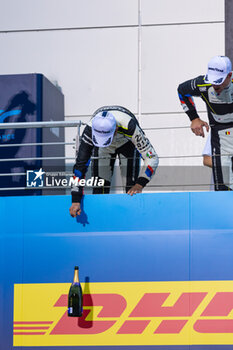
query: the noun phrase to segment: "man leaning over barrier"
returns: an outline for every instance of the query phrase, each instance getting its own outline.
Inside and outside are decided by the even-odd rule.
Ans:
[[[152,178],[158,165],[158,157],[153,147],[141,128],[134,114],[125,108],[120,106],[105,106],[97,110],[84,130],[82,136],[74,167],[74,175],[79,181],[85,178],[91,156],[93,155],[92,164],[92,176],[102,180],[103,185],[94,187],[93,194],[98,194],[109,193],[115,160],[118,155],[119,162],[123,179],[125,183],[126,192],[131,196],[137,193],[141,193],[143,189]],[[72,204],[70,208],[70,214],[73,218],[81,214],[81,209],[80,205],[83,194],[83,186],[79,186],[73,185],[71,192],[72,196]],[[140,156],[144,161],[143,165],[140,169]]]
[[[233,190],[233,160],[233,93],[232,68],[231,60],[225,56],[214,56],[209,62],[206,76],[202,75],[187,81],[179,85],[178,90],[180,101],[185,112],[191,120],[191,130],[195,135],[204,137],[204,127],[209,132],[209,124],[200,119],[198,114],[192,96],[200,96],[206,104],[207,107],[209,123],[211,128],[211,145],[213,172],[215,186],[215,190]]]

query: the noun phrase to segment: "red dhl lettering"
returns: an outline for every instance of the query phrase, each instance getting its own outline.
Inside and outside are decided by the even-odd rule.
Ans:
[[[217,317],[221,316],[223,317],[229,315],[233,308],[233,292],[218,292],[210,302],[201,315],[202,316]],[[218,320],[211,319],[207,320],[197,320],[194,325],[195,331],[202,333],[233,333],[233,320],[228,319],[224,319]]]
[[[131,346],[136,344],[142,346],[155,345],[159,346],[206,345],[228,345],[233,346],[233,281],[191,281],[171,282],[123,282],[83,284],[84,296],[84,313],[82,318],[67,318],[67,292],[69,287],[69,283],[59,284],[15,284],[14,289],[14,323],[13,342],[14,346],[22,347],[39,346],[43,347],[76,346]],[[38,301],[34,307],[33,315],[31,311],[31,306],[36,297]]]
[[[82,317],[78,319],[78,325],[76,318],[69,318],[66,311],[55,327],[50,334],[96,334],[104,332],[115,324],[116,321],[85,321],[90,311],[84,309]],[[101,306],[103,307],[98,316],[102,318],[109,317],[120,317],[122,313],[126,307],[126,302],[125,298],[118,294],[84,294],[83,299],[83,305],[88,307],[95,306]],[[62,307],[67,306],[67,295],[62,295],[59,299],[54,306],[57,307]]]
[[[127,307],[126,299],[121,294],[84,294],[83,299],[85,308],[82,317],[77,320],[76,318],[69,318],[66,311],[53,329],[50,334],[54,335],[97,334],[102,333],[110,329],[121,318],[123,318],[123,323],[116,332],[118,334],[142,334],[153,318],[173,318],[171,319],[163,319],[153,333],[155,334],[177,334],[181,333],[191,317],[205,299],[208,293],[204,292],[194,292],[192,293],[182,293],[173,305],[168,307],[163,305],[171,293],[145,293],[129,314],[125,317],[125,311]],[[227,317],[233,308],[233,292],[220,292],[215,294],[204,310],[200,315],[195,316],[197,319],[193,326],[194,330],[199,333],[233,333],[233,320],[224,318],[220,319],[216,319],[216,317]],[[99,305],[103,309],[98,313],[97,320],[86,320],[91,311],[88,307],[91,308]],[[62,294],[53,307],[67,307],[67,295]],[[110,320],[106,318],[113,318]],[[143,318],[142,320],[137,318]]]
[[[183,293],[172,307],[163,307],[162,305],[171,293],[146,293],[142,298],[137,305],[130,315],[132,317],[136,316],[137,317],[160,317],[177,316],[186,317],[191,316],[196,309],[204,298],[207,293]]]

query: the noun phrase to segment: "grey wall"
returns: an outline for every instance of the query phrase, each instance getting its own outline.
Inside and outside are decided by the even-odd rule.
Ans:
[[[233,9],[233,2],[230,0],[225,0],[225,51],[226,55],[232,60],[233,63],[233,23],[232,19]]]

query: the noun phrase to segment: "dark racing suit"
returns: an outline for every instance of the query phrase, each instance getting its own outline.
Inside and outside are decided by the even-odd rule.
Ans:
[[[219,94],[216,93],[212,85],[204,83],[204,76],[202,75],[198,77],[180,84],[178,88],[178,92],[182,107],[189,117],[191,121],[199,117],[196,110],[192,96],[199,96],[206,103],[208,114],[209,122],[211,129],[211,141],[212,155],[213,173],[215,185],[215,190],[228,190],[233,189],[233,173],[232,169],[233,165],[233,91],[233,81],[231,81],[230,85]]]
[[[153,176],[158,165],[158,157],[152,145],[140,127],[136,118],[130,111],[123,107],[119,106],[107,106],[99,109],[93,114],[92,118],[99,112],[108,111],[112,113],[115,118],[118,129],[110,146],[106,147],[94,147],[92,140],[92,119],[83,131],[74,169],[74,175],[80,179],[84,179],[92,155],[94,156],[92,162],[92,177],[97,178],[104,179],[104,186],[93,188],[93,193],[109,193],[114,164],[118,155],[123,179],[126,179],[125,184],[125,188],[127,192],[135,183],[145,186]],[[83,194],[83,187],[79,186],[73,186],[72,191],[72,203],[80,202]],[[140,155],[144,161],[144,163],[140,170]]]

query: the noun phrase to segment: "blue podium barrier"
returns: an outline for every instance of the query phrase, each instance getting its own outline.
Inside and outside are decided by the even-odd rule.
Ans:
[[[204,192],[202,193],[181,193],[139,194],[133,197],[126,195],[94,195],[85,196],[81,216],[76,219],[69,217],[70,196],[6,197],[0,198],[0,215],[1,219],[0,248],[1,285],[0,302],[1,311],[0,320],[1,350],[17,348],[27,350],[70,349],[125,349],[185,350],[189,349],[206,350],[233,349],[233,322],[232,317],[233,301],[233,221],[232,212],[233,196],[232,192]],[[84,292],[84,303],[85,317],[74,325],[66,316],[66,295],[73,276],[74,265],[80,265],[80,278]]]

